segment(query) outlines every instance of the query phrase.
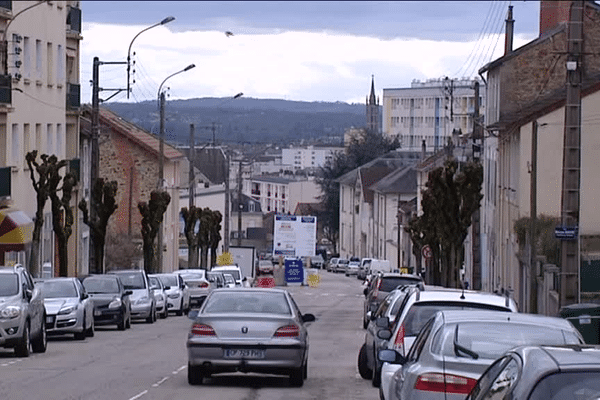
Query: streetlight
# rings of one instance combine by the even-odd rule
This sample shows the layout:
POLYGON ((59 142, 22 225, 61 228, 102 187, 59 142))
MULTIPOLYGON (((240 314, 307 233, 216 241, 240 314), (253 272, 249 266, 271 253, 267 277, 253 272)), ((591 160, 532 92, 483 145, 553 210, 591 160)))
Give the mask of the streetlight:
MULTIPOLYGON (((159 86, 158 95, 160 111, 160 122, 159 145, 159 178, 157 184, 157 189, 163 188, 164 172, 164 118, 165 120, 164 111, 165 95, 162 89, 165 82, 172 77, 181 73, 186 72, 195 67, 195 64, 191 64, 179 71, 170 75, 166 78, 163 81, 159 86)), ((159 271, 162 271, 162 254, 163 228, 161 222, 158 232, 158 253, 157 258, 159 271)))
POLYGON ((162 21, 144 29, 134 36, 134 37, 130 43, 128 50, 127 61, 127 97, 129 100, 130 88, 130 74, 131 64, 130 62, 131 58, 130 53, 131 55, 131 50, 133 43, 138 36, 142 33, 152 28, 162 25, 164 25, 176 19, 174 17, 170 16, 163 19, 162 21))

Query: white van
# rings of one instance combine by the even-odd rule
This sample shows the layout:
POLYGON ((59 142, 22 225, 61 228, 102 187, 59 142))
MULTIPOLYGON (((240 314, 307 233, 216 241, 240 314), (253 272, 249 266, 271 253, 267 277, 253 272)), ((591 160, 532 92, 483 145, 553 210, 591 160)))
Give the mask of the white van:
POLYGON ((384 260, 372 259, 370 265, 371 274, 378 273, 387 273, 392 272, 389 260, 384 260))

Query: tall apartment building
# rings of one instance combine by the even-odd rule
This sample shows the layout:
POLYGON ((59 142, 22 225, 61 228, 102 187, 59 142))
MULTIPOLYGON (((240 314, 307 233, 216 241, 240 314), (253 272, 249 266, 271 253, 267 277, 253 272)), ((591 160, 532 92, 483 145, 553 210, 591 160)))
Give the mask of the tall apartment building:
POLYGON ((298 147, 292 148, 282 149, 282 153, 281 164, 286 165, 292 165, 294 170, 313 169, 324 166, 326 162, 333 159, 335 153, 344 151, 343 147, 322 147, 308 146, 303 148, 298 147))
MULTIPOLYGON (((455 129, 465 134, 471 133, 473 128, 474 96, 474 80, 466 79, 455 80, 449 79, 432 79, 422 82, 417 80, 413 81, 410 88, 383 89, 383 133, 389 136, 398 136, 403 150, 412 151, 417 151, 421 149, 423 140, 425 140, 427 151, 434 151, 442 148, 447 142, 455 129)), ((480 105, 484 104, 485 94, 485 87, 480 82, 480 105)), ((483 106, 480 106, 480 115, 484 113, 483 106)))
MULTIPOLYGON (((79 125, 79 59, 81 35, 81 12, 78 1, 0 1, 0 40, 6 40, 7 48, 0 51, 0 142, 0 200, 2 205, 17 209, 33 219, 37 207, 36 196, 24 156, 34 149, 40 154, 56 155, 59 160, 70 160, 72 167, 78 167, 80 150, 79 125)), ((56 270, 56 255, 50 208, 48 203, 44 210, 44 224, 41 241, 40 262, 50 262, 56 270)), ((69 243, 69 275, 75 275, 75 269, 81 259, 77 244, 78 238, 86 228, 77 217, 69 243)), ((0 243, 0 264, 28 263, 26 250, 5 251, 0 243)), ((75 187, 72 202, 74 209, 83 195, 80 184, 75 187)))

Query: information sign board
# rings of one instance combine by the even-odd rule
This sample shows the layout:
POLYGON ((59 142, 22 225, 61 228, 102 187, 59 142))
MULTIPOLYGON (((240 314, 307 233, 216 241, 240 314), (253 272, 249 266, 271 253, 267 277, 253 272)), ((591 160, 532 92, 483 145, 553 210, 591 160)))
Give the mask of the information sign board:
POLYGON ((301 259, 286 259, 284 263, 285 271, 285 279, 287 283, 303 283, 304 279, 304 272, 303 265, 301 259))
POLYGON ((273 253, 274 257, 281 256, 298 257, 315 256, 316 244, 316 231, 317 217, 311 216, 276 215, 274 221, 274 232, 273 253))

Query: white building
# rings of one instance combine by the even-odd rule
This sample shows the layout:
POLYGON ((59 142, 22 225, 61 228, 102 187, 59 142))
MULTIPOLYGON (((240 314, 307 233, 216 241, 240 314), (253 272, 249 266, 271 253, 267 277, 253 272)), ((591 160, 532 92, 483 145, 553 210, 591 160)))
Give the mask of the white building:
MULTIPOLYGON (((463 134, 472 131, 474 106, 474 80, 431 79, 425 82, 413 81, 410 88, 383 89, 383 133, 389 136, 398 136, 403 150, 420 151, 424 139, 429 152, 443 148, 454 129, 460 129, 463 134)), ((484 114, 485 87, 480 82, 480 115, 484 114)))
POLYGON ((262 211, 264 213, 274 212, 283 214, 288 213, 293 213, 298 203, 314 203, 319 202, 319 198, 321 191, 314 179, 304 177, 296 178, 292 176, 289 178, 274 176, 255 176, 246 181, 243 193, 260 202, 262 211))
MULTIPOLYGON (((10 168, 10 191, 3 201, 25 212, 32 219, 37 208, 36 197, 24 155, 36 149, 39 154, 56 155, 59 160, 74 160, 73 166, 78 164, 80 149, 79 126, 79 55, 81 36, 81 12, 78 1, 2 1, 0 5, 0 32, 4 32, 8 47, 6 54, 6 70, 0 65, 0 169, 10 168)), ((40 262, 50 261, 54 267, 55 247, 50 208, 48 203, 44 210, 44 224, 41 243, 40 262)), ((77 244, 87 230, 81 219, 76 217, 69 243, 69 275, 74 275, 76 267, 87 254, 83 255, 77 244)), ((7 264, 20 262, 26 265, 25 252, 11 252, 4 254, 0 248, 0 260, 7 264)), ((74 190, 72 201, 73 208, 84 195, 81 182, 74 190)))
POLYGON ((281 163, 284 165, 292 165, 294 170, 299 170, 315 168, 324 166, 326 162, 332 160, 335 154, 336 153, 345 151, 340 147, 322 147, 308 146, 304 148, 292 148, 282 149, 282 159, 281 163))

